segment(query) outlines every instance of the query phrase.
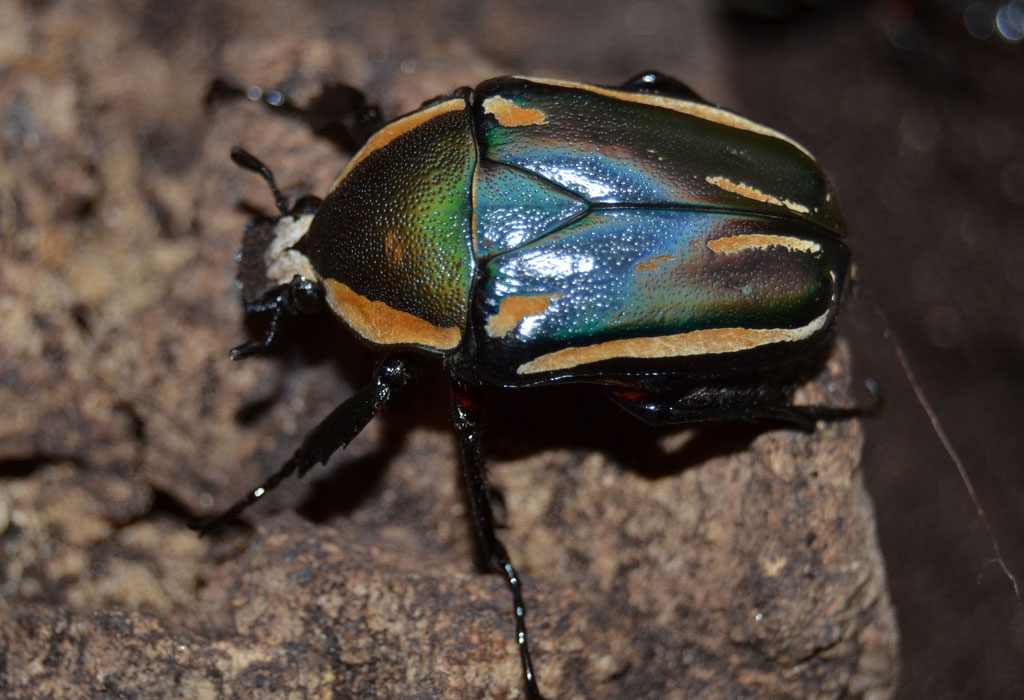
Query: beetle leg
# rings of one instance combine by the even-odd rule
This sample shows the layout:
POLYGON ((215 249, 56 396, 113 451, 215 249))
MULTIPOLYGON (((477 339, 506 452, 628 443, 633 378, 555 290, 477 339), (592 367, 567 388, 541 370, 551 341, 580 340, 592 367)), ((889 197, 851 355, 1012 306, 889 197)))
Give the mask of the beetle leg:
POLYGON ((656 71, 646 71, 635 76, 623 83, 621 87, 630 91, 658 94, 702 103, 711 105, 708 101, 701 97, 685 83, 656 71))
MULTIPOLYGON (((258 339, 253 339, 231 349, 229 355, 232 360, 238 360, 266 352, 276 336, 280 324, 280 320, 283 312, 279 305, 272 303, 263 308, 257 308, 253 305, 246 305, 246 312, 270 310, 272 314, 262 338, 258 339)), ((274 288, 267 293, 277 292, 280 288, 274 288)))
POLYGON ((352 152, 358 150, 375 133, 383 126, 384 121, 377 106, 369 104, 364 94, 356 88, 340 83, 333 83, 323 86, 319 95, 310 102, 305 109, 297 110, 298 114, 308 122, 314 133, 330 140, 343 149, 352 152))
POLYGON ((272 288, 256 300, 245 304, 245 313, 261 313, 268 312, 272 314, 263 338, 251 340, 230 350, 231 359, 238 360, 267 351, 276 336, 283 314, 316 313, 323 307, 324 300, 322 287, 317 283, 296 275, 288 284, 280 285, 272 288))
POLYGON ((496 535, 482 443, 481 412, 476 388, 463 383, 453 377, 451 384, 452 390, 452 420, 459 440, 463 468, 480 554, 486 566, 504 574, 512 593, 516 623, 516 639, 520 652, 527 696, 534 700, 544 700, 539 690, 530 655, 525 620, 526 611, 521 589, 521 580, 513 567, 506 549, 496 535))
POLYGON ((404 361, 396 357, 382 359, 375 370, 372 382, 337 407, 309 433, 288 461, 275 473, 224 512, 195 526, 201 534, 205 534, 234 519, 245 509, 294 473, 301 477, 317 464, 326 463, 334 452, 348 445, 363 429, 406 384, 410 376, 404 361))
POLYGON ((608 393, 612 401, 631 414, 651 425, 661 426, 714 421, 737 421, 754 422, 774 420, 792 424, 803 429, 812 430, 817 420, 836 421, 857 417, 869 412, 874 408, 847 408, 828 406, 801 406, 790 404, 786 393, 777 388, 762 386, 725 386, 702 386, 679 392, 656 392, 630 388, 612 389, 608 393))
POLYGON ((261 102, 279 113, 305 121, 315 134, 327 138, 343 150, 350 152, 358 150, 384 123, 379 109, 374 105, 369 104, 362 92, 355 88, 341 83, 332 83, 323 86, 319 95, 303 108, 294 104, 286 94, 278 90, 265 90, 257 86, 242 88, 217 77, 211 84, 206 97, 206 103, 212 106, 221 101, 245 98, 257 102, 261 102))

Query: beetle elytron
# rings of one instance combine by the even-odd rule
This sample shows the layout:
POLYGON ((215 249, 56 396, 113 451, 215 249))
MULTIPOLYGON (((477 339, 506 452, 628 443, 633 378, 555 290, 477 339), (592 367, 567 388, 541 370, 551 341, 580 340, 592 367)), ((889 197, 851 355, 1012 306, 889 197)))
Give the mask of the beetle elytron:
MULTIPOLYGON (((264 175, 275 196, 280 217, 250 223, 248 237, 263 240, 259 256, 243 251, 243 271, 259 270, 261 294, 243 284, 247 311, 271 313, 266 334, 233 350, 236 359, 264 350, 272 342, 283 314, 315 311, 324 304, 365 342, 384 351, 417 350, 438 355, 450 377, 453 419, 483 560, 505 575, 514 599, 517 635, 528 695, 540 697, 529 654, 519 579, 496 532, 485 474, 477 395, 480 385, 518 387, 565 382, 597 383, 625 410, 652 424, 772 419, 812 426, 815 419, 849 417, 853 410, 790 404, 792 367, 826 338, 837 312, 849 265, 844 226, 830 183, 808 151, 784 135, 704 102, 683 84, 657 73, 645 73, 614 89, 545 79, 499 78, 440 97, 373 133, 339 176, 322 202, 308 196, 289 207, 266 166, 239 148, 231 152, 236 164, 264 175)), ((350 441, 407 382, 409 375, 399 354, 379 362, 372 381, 318 424, 279 472, 206 527, 233 517, 292 472, 301 475, 350 441)), ((353 101, 356 123, 378 123, 375 112, 360 98, 353 101)))

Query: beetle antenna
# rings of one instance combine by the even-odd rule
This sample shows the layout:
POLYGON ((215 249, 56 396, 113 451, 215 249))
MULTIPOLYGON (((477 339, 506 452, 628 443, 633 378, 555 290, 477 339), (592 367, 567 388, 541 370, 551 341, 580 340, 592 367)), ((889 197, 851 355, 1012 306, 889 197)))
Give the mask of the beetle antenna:
POLYGON ((275 203, 281 215, 284 216, 290 213, 287 200, 277 187, 275 179, 269 167, 247 151, 235 145, 231 150, 231 158, 236 165, 259 174, 266 180, 275 198, 275 203))
POLYGON ((995 557, 985 564, 994 563, 1001 569, 1012 585, 1018 604, 1023 604, 1019 582, 1016 576, 1010 571, 991 525, 964 463, 940 422, 937 415, 919 383, 900 342, 892 330, 884 313, 879 305, 863 286, 859 284, 858 291, 868 295, 871 308, 884 326, 883 337, 890 343, 916 398, 926 415, 947 454, 955 466, 959 476, 972 501, 987 534, 995 557))

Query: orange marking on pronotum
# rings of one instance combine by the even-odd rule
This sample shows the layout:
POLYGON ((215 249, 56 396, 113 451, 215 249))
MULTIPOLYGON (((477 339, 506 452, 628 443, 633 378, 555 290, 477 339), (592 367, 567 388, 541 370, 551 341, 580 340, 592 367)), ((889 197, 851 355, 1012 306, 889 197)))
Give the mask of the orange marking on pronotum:
POLYGON ((324 283, 330 307, 357 333, 373 343, 381 345, 415 345, 444 351, 455 348, 461 340, 462 330, 457 326, 444 327, 438 326, 410 313, 390 307, 386 303, 369 299, 359 294, 344 284, 334 279, 326 279, 324 283))
POLYGON ((354 168, 358 164, 372 153, 386 146, 397 138, 415 129, 430 120, 449 112, 461 110, 466 108, 466 102, 461 99, 451 99, 418 111, 385 126, 374 134, 349 162, 331 186, 332 191, 354 168))

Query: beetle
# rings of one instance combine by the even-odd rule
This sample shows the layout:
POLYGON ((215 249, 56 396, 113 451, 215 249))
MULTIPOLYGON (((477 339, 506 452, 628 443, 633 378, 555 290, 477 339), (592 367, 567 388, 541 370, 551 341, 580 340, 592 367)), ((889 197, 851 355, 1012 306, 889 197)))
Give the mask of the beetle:
POLYGON ((306 196, 289 206, 268 167, 240 147, 231 151, 235 163, 264 177, 274 195, 279 216, 250 222, 240 258, 245 311, 270 314, 265 333, 231 351, 235 360, 267 350, 286 314, 315 313, 325 306, 370 347, 386 352, 368 385, 346 400, 317 425, 280 470, 221 515, 203 525, 204 532, 237 515, 289 475, 302 475, 351 441, 411 379, 403 352, 431 353, 443 363, 451 388, 451 412, 482 560, 505 577, 513 597, 516 632, 527 696, 541 698, 529 651, 521 582, 496 531, 483 454, 479 392, 484 385, 510 388, 567 383, 596 383, 624 410, 654 426, 713 421, 784 421, 809 429, 820 419, 839 420, 859 414, 858 409, 791 404, 796 368, 829 337, 847 281, 850 255, 834 188, 808 150, 782 134, 704 101, 680 81, 647 71, 616 87, 521 77, 497 78, 429 101, 418 109, 385 125, 359 92, 345 86, 347 133, 372 132, 321 200, 306 196))

